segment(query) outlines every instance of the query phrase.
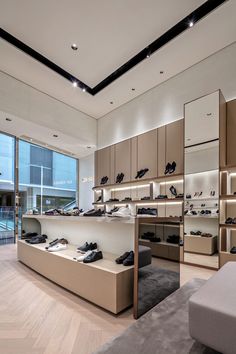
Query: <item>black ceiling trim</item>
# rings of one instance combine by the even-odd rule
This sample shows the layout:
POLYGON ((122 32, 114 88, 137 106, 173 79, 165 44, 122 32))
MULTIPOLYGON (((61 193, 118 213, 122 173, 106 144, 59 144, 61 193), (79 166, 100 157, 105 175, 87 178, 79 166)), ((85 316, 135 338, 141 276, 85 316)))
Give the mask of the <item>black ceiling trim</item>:
POLYGON ((90 95, 95 95, 142 61, 146 59, 155 52, 189 28, 189 23, 193 22, 194 24, 200 20, 228 0, 208 0, 195 10, 171 28, 149 45, 116 70, 99 83, 93 88, 90 87, 80 80, 60 67, 56 64, 9 33, 1 28, 0 31, 0 36, 5 40, 33 58, 46 66, 55 72, 71 82, 76 82, 78 87, 85 89, 90 95))

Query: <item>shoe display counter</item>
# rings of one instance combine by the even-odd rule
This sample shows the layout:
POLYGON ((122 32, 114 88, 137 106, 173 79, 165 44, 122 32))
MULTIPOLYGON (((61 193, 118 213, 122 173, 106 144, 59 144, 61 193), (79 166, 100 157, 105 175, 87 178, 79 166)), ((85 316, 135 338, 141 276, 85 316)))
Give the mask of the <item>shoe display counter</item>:
POLYGON ((134 250, 134 240, 135 218, 127 219, 103 217, 61 216, 29 215, 24 215, 22 221, 22 228, 27 232, 36 232, 48 235, 48 242, 56 238, 66 238, 69 244, 66 250, 55 252, 49 252, 45 250, 46 243, 34 245, 29 244, 22 240, 18 242, 18 259, 23 263, 44 276, 63 287, 103 308, 116 314, 133 304, 133 266, 125 266, 116 264, 114 260, 126 251, 134 250), (86 242, 96 242, 99 250, 103 252, 103 259, 87 264, 78 262, 72 258, 80 256, 76 251, 77 247, 82 245, 86 242))
POLYGON ((187 252, 200 254, 209 255, 213 255, 216 251, 217 253, 218 243, 218 238, 217 236, 207 237, 203 237, 195 235, 185 235, 184 238, 184 251, 187 252))
POLYGON ((67 250, 51 253, 45 250, 46 243, 35 245, 31 245, 22 240, 18 240, 18 259, 23 263, 44 276, 61 286, 105 309, 116 314, 133 304, 133 266, 127 267, 115 263, 116 255, 105 252, 103 254, 104 258, 96 262, 87 264, 78 262, 72 258, 78 256, 75 246, 69 246, 67 250))

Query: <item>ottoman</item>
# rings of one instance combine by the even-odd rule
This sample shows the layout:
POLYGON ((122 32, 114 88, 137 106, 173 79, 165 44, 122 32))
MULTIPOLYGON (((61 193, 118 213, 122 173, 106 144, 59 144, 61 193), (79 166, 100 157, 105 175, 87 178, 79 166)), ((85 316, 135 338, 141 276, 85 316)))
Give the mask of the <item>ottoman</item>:
POLYGON ((228 262, 191 297, 189 301, 189 328, 191 337, 205 345, 222 353, 227 354, 236 354, 236 262, 228 262))
POLYGON ((150 264, 151 264, 152 259, 151 250, 151 249, 152 248, 140 245, 139 246, 139 252, 138 267, 141 268, 150 264))

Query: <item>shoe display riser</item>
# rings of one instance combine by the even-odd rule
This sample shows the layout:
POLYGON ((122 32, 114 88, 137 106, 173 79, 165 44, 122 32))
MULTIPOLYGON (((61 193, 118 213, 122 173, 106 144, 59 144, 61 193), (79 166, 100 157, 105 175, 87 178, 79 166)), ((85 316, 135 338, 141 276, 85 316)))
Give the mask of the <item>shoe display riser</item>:
POLYGON ((115 255, 109 260, 105 253, 104 259, 90 264, 80 263, 73 259, 70 253, 66 252, 50 253, 46 251, 44 245, 30 245, 22 241, 18 241, 18 259, 23 263, 44 276, 61 286, 111 312, 116 314, 133 304, 133 267, 124 267, 121 265, 116 265, 114 261, 115 255))
POLYGON ((206 255, 212 255, 217 252, 218 248, 218 237, 216 236, 208 237, 204 237, 193 235, 185 235, 184 238, 184 251, 186 252, 199 254, 206 255))

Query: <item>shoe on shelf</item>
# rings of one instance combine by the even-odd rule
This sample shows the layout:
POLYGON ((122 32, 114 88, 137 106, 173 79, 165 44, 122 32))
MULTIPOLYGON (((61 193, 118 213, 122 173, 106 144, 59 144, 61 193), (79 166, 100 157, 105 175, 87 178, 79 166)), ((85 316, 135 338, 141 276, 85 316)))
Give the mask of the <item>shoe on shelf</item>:
POLYGON ((55 252, 65 250, 67 249, 67 244, 61 243, 57 243, 57 244, 48 248, 48 252, 55 252))
MULTIPOLYGON (((78 257, 75 257, 73 258, 79 262, 83 262, 84 259, 90 255, 93 251, 92 250, 90 250, 86 252, 85 253, 78 257)), ((93 250, 96 251, 98 250, 93 250)))
POLYGON ((166 240, 167 243, 178 244, 179 244, 180 238, 180 236, 178 235, 169 235, 166 240))
POLYGON ((130 217, 131 215, 131 211, 129 207, 123 207, 119 208, 119 210, 112 213, 112 216, 117 217, 130 217))
POLYGON ((106 201, 107 202, 119 202, 119 199, 115 198, 111 198, 106 201))
POLYGON ((132 251, 130 251, 128 257, 127 256, 123 262, 123 265, 126 266, 130 266, 134 265, 134 252, 132 251))
POLYGON ((121 183, 123 181, 124 175, 123 173, 119 173, 116 178, 116 183, 121 183))
POLYGON ((140 199, 142 200, 150 200, 151 199, 150 196, 145 196, 140 199))
POLYGON ((166 166, 164 174, 166 174, 164 175, 168 174, 172 166, 169 162, 168 162, 166 166))
POLYGON ((147 168, 144 169, 143 168, 140 172, 138 177, 141 178, 150 170, 147 168))
POLYGON ((236 247, 234 246, 233 246, 230 251, 231 254, 236 254, 236 247))
POLYGON ((169 189, 172 195, 176 197, 177 196, 177 192, 176 188, 172 185, 169 189))
POLYGON ((108 182, 109 178, 106 176, 102 177, 102 178, 100 182, 100 184, 104 185, 105 184, 108 182))
POLYGON ((176 167, 176 163, 177 162, 173 161, 169 169, 169 174, 171 174, 175 172, 176 167))
POLYGON ((182 247, 184 245, 184 241, 181 239, 180 238, 179 245, 180 246, 182 247))
POLYGON ((96 202, 100 202, 102 198, 102 196, 99 196, 97 200, 96 201, 96 202))
POLYGON ((190 235, 196 235, 200 236, 202 234, 201 231, 190 231, 190 235))
POLYGON ((61 215, 62 211, 63 210, 57 209, 50 209, 46 211, 45 210, 45 215, 56 216, 57 216, 61 215))
POLYGON ((233 218, 229 217, 225 220, 225 224, 232 224, 233 222, 233 218))
POLYGON ((191 199, 191 197, 192 199, 191 194, 187 193, 186 195, 186 199, 191 199))
POLYGON ((83 216, 90 217, 99 217, 103 215, 103 213, 101 209, 93 209, 91 210, 90 210, 84 213, 83 216))
POLYGON ((25 241, 30 244, 35 244, 46 243, 47 235, 43 234, 44 235, 38 235, 34 237, 33 237, 30 239, 26 239, 25 241))
POLYGON ((168 199, 167 195, 163 195, 162 194, 158 195, 155 199, 168 199))
POLYGON ((122 264, 125 259, 129 256, 130 252, 125 252, 124 254, 115 259, 115 262, 118 264, 122 264))
POLYGON ((111 216, 113 212, 115 212, 119 210, 119 207, 114 207, 114 208, 110 210, 110 211, 106 213, 107 216, 111 216))
POLYGON ((92 251, 97 249, 97 243, 94 243, 90 242, 92 243, 85 242, 85 244, 77 248, 77 252, 82 253, 86 253, 88 251, 92 251))
POLYGON ((212 234, 208 233, 203 233, 202 232, 201 237, 205 237, 208 238, 212 237, 212 234))
POLYGON ((124 202, 132 201, 132 198, 130 197, 126 197, 121 201, 124 202))
POLYGON ((138 213, 136 214, 141 215, 146 215, 157 216, 157 209, 153 208, 139 208, 138 211, 138 213))
POLYGON ((22 236, 22 239, 30 239, 39 235, 38 234, 37 232, 26 232, 28 233, 24 233, 22 236))
POLYGON ((92 253, 90 253, 87 257, 83 259, 83 263, 91 263, 97 261, 104 258, 103 257, 102 251, 92 251, 92 253))
POLYGON ((185 196, 184 195, 183 193, 179 193, 174 197, 177 199, 181 199, 185 196))

